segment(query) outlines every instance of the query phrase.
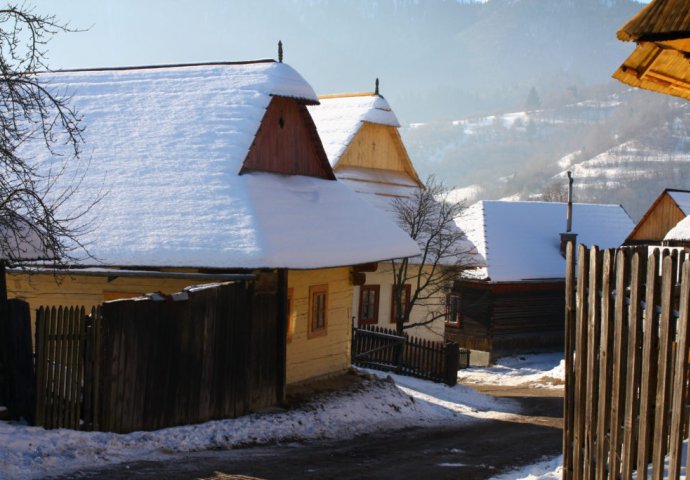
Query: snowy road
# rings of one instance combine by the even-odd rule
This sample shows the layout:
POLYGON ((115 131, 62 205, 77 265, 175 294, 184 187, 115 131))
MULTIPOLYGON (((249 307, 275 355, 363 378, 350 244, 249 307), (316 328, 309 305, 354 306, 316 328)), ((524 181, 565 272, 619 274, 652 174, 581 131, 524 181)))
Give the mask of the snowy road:
POLYGON ((344 479, 375 479, 388 478, 411 479, 488 479, 504 471, 560 454, 561 429, 544 423, 557 425, 562 414, 562 399, 558 396, 535 397, 514 397, 520 403, 525 414, 539 414, 535 417, 520 415, 508 416, 504 419, 485 419, 466 425, 456 425, 446 428, 413 428, 390 433, 379 433, 342 441, 323 441, 224 451, 178 454, 164 461, 127 463, 104 469, 74 472, 59 479, 138 479, 163 478, 167 480, 186 479, 222 479, 240 475, 269 480, 333 478, 344 479))

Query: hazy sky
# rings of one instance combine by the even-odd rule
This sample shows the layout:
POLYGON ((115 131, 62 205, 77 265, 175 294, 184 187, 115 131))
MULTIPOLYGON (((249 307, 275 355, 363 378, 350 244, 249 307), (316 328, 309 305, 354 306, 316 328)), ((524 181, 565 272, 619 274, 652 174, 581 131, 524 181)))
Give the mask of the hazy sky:
POLYGON ((83 32, 58 34, 49 44, 49 66, 55 69, 246 60, 277 57, 277 43, 280 38, 285 43, 285 61, 302 73, 318 92, 356 91, 369 90, 377 72, 369 72, 371 65, 386 64, 387 58, 386 38, 376 38, 376 32, 361 32, 355 24, 347 26, 347 19, 337 18, 323 19, 318 26, 301 20, 292 5, 308 3, 309 0, 273 3, 269 0, 256 1, 220 0, 60 0, 29 0, 39 13, 54 14, 75 28, 87 29, 83 32), (363 72, 360 85, 353 85, 350 77, 346 82, 336 71, 326 75, 313 60, 324 48, 342 60, 343 69, 363 72), (353 52, 348 47, 348 35, 372 35, 371 43, 383 47, 365 52, 353 52), (339 38, 325 38, 330 22, 338 22, 339 38))

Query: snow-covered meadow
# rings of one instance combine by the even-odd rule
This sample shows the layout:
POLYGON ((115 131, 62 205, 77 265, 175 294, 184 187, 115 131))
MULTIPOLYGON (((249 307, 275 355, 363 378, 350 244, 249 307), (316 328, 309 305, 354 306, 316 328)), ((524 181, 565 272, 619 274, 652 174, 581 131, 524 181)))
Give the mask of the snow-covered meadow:
MULTIPOLYGON (((287 410, 278 409, 230 420, 222 420, 149 432, 136 432, 124 435, 99 432, 80 432, 68 430, 48 430, 12 422, 0 422, 0 478, 39 478, 48 474, 55 475, 89 467, 105 466, 135 460, 161 460, 172 454, 213 449, 237 448, 248 445, 280 443, 299 440, 344 439, 367 433, 418 426, 432 426, 451 421, 460 424, 488 418, 504 418, 519 412, 519 406, 514 400, 497 398, 481 394, 469 386, 460 384, 452 388, 431 382, 398 375, 385 375, 380 372, 366 371, 368 378, 352 387, 325 394, 287 410)), ((472 383, 502 383, 501 377, 510 385, 533 385, 539 377, 553 379, 555 383, 563 371, 553 367, 559 360, 550 354, 507 359, 494 367, 460 371, 460 378, 472 383)))

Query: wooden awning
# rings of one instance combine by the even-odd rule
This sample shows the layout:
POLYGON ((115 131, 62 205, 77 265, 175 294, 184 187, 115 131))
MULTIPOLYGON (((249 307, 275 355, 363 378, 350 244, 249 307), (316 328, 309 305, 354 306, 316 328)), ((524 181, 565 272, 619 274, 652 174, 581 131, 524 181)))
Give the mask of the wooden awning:
POLYGON ((645 7, 622 28, 616 33, 620 40, 637 42, 638 46, 618 70, 614 73, 613 77, 624 83, 637 87, 684 98, 690 99, 690 3, 686 0, 655 0, 645 7))

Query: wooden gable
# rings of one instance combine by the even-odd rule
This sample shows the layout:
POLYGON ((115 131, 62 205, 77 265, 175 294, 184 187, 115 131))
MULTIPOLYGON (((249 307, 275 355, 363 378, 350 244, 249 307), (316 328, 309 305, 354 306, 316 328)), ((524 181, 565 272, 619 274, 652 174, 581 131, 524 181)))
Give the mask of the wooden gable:
POLYGON ((405 173, 410 179, 422 187, 423 185, 414 168, 397 129, 392 126, 364 122, 336 164, 335 171, 347 167, 371 168, 396 171, 405 173))
POLYGON ((285 97, 273 97, 269 105, 247 156, 240 171, 240 174, 252 171, 259 171, 291 175, 302 175, 335 180, 335 176, 331 168, 314 123, 304 103, 285 97))
POLYGON ((668 191, 664 191, 655 201, 636 226, 626 240, 625 244, 656 243, 660 243, 668 232, 673 227, 686 216, 669 194, 668 191))

